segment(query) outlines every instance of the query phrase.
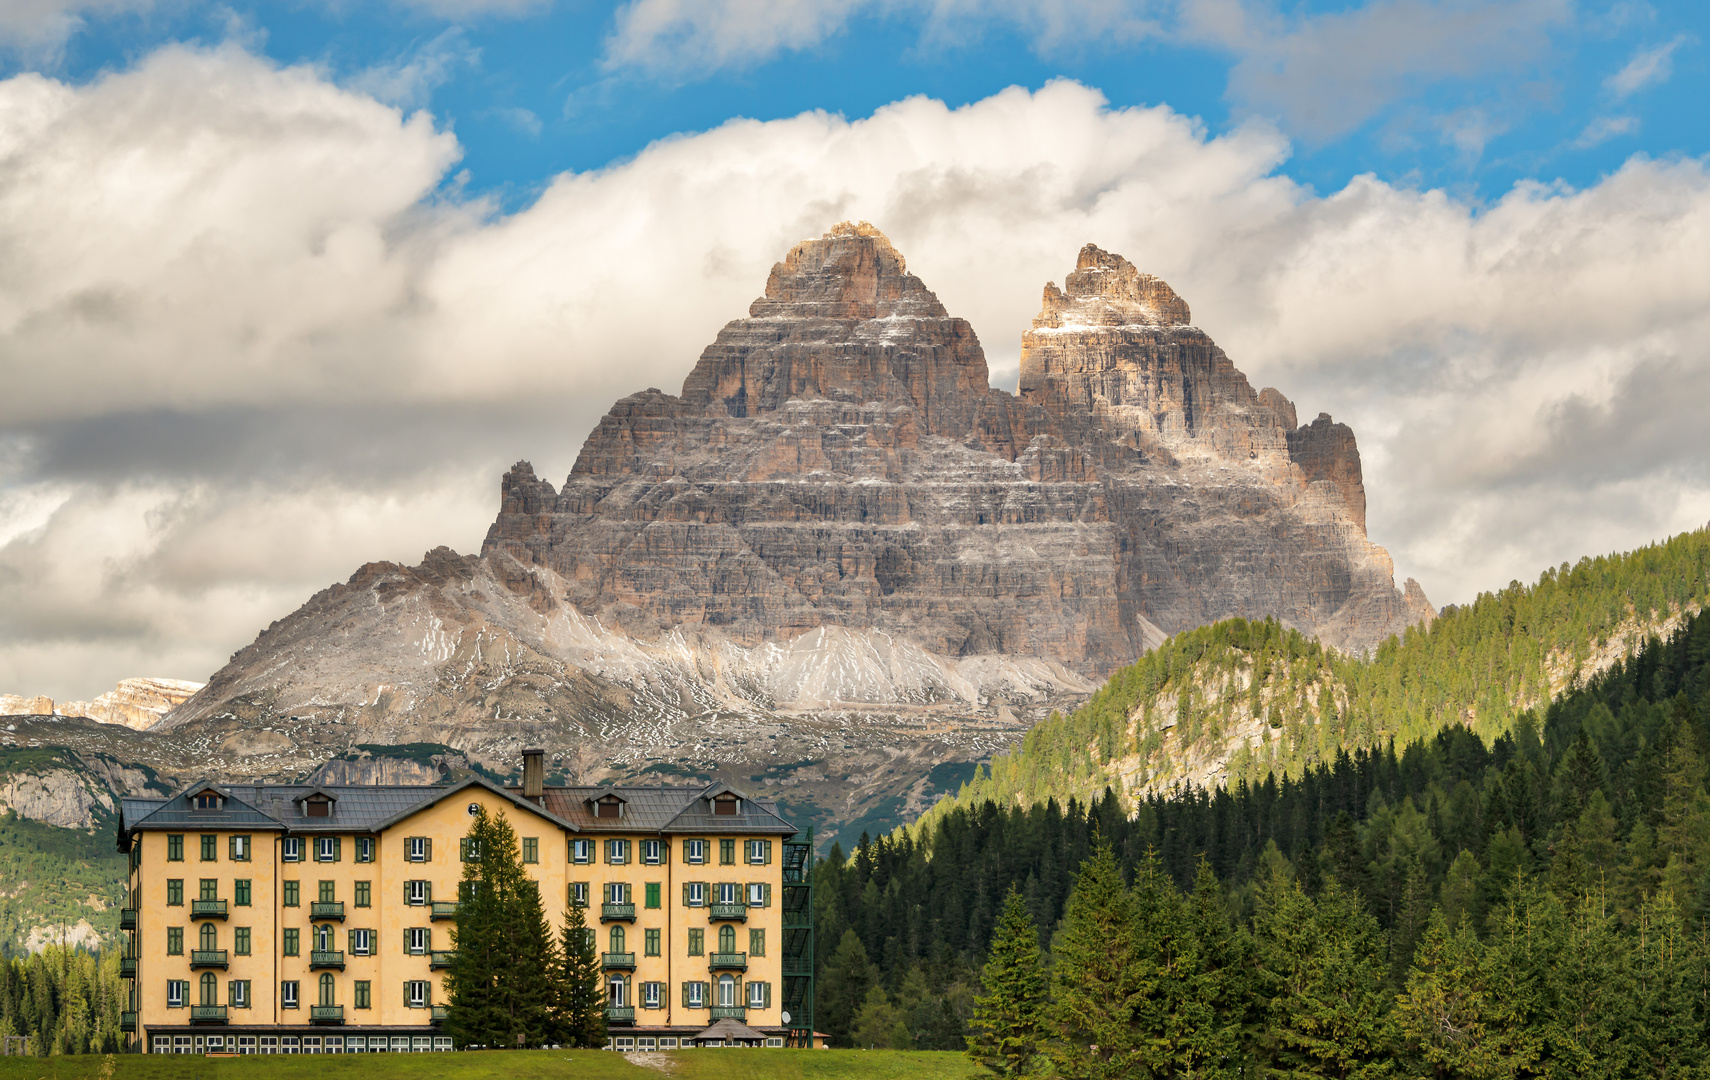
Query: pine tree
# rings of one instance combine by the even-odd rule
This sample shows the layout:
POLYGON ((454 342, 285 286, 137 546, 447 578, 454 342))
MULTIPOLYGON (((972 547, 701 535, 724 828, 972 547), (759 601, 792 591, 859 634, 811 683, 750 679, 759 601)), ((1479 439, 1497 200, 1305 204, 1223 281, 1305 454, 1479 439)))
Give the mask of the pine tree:
POLYGON ((982 975, 983 994, 974 1000, 974 1034, 967 1037, 969 1057, 1003 1077, 1019 1076, 1027 1072, 1038 1053, 1047 998, 1047 981, 1042 965, 1037 928, 1020 893, 1013 886, 1006 897, 982 975))
POLYGON ((1397 999, 1396 1022, 1410 1048, 1442 1076, 1477 1078, 1495 1076, 1493 1056, 1487 1044, 1486 997, 1481 964, 1482 948, 1465 920, 1453 927, 1440 909, 1433 912, 1414 958, 1404 993, 1397 999))
POLYGON ((444 981, 451 1002, 445 1028, 458 1045, 504 1045, 504 1023, 497 990, 502 971, 514 962, 505 952, 499 931, 499 895, 482 876, 483 861, 477 856, 490 839, 492 822, 483 808, 478 812, 463 843, 463 867, 459 887, 458 917, 450 933, 456 955, 444 981))
POLYGON ((1109 844, 1103 841, 1083 863, 1053 944, 1053 1000, 1047 1012, 1047 1026, 1054 1038, 1046 1051, 1061 1076, 1075 1080, 1117 1080, 1142 1074, 1144 1048, 1135 1030, 1135 1008, 1146 995, 1154 970, 1139 948, 1134 900, 1125 885, 1109 844))
POLYGON ((605 998, 602 971, 593 932, 587 925, 583 906, 572 903, 566 913, 559 949, 562 975, 558 985, 561 998, 560 1039, 568 1045, 584 1048, 603 1048, 606 1039, 605 998))

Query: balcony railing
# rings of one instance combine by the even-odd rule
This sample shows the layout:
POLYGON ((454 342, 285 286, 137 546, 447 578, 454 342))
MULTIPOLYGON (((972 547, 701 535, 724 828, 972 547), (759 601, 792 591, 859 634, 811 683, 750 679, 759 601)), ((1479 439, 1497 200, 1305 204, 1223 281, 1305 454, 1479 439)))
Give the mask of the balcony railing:
POLYGON ((747 954, 742 952, 713 952, 709 958, 709 968, 713 970, 746 970, 747 964, 747 954))
POLYGON ((601 904, 601 921, 634 921, 636 916, 634 903, 608 903, 601 904))
POLYGON ((450 1011, 450 1007, 446 1005, 433 1005, 431 1008, 431 1021, 434 1023, 441 1023, 449 1017, 450 1011))
POLYGON ((137 1013, 133 1011, 121 1012, 120 1028, 121 1032, 135 1032, 137 1029, 137 1013))
POLYGON ((329 968, 343 970, 345 965, 344 955, 343 951, 327 950, 312 950, 310 954, 310 969, 317 969, 329 968))
POLYGON ((448 968, 454 964, 458 953, 454 950, 437 950, 430 953, 430 969, 437 969, 448 968))
POLYGON ((137 958, 133 957, 121 957, 120 964, 120 976, 124 979, 135 979, 137 975, 137 958))
POLYGON ((325 1023, 342 1024, 344 1020, 344 1008, 340 1005, 316 1005, 310 1007, 310 1017, 311 1023, 325 1023))
POLYGON ((228 915, 227 900, 198 900, 191 901, 191 919, 208 918, 226 919, 228 915))
POLYGON ((193 950, 191 954, 191 961, 190 966, 194 968, 211 967, 226 968, 228 965, 227 950, 193 950))
POLYGON ((635 966, 635 954, 631 952, 604 952, 602 958, 602 966, 606 969, 628 969, 633 970, 635 966))
POLYGON ((714 921, 745 921, 747 913, 747 904, 740 902, 728 903, 716 902, 710 905, 709 918, 714 921))
POLYGON ((228 1011, 226 1006, 218 1005, 198 1005, 191 1007, 191 1014, 190 1018, 192 1023, 226 1023, 228 1018, 228 1011))
POLYGON ((120 929, 126 931, 136 930, 137 926, 137 910, 133 908, 125 908, 120 910, 120 929))
POLYGON ((430 919, 435 921, 458 918, 458 903, 452 902, 435 901, 431 905, 430 919))
POLYGON ((345 907, 344 902, 336 901, 316 901, 311 904, 311 919, 315 921, 343 921, 345 917, 345 907))
POLYGON ((635 1009, 631 1006, 607 1006, 606 1011, 606 1018, 608 1023, 614 1023, 633 1024, 635 1017, 635 1009))
POLYGON ((725 1006, 713 1005, 710 1010, 710 1016, 712 1021, 723 1019, 729 1019, 741 1022, 745 1020, 745 1008, 741 1006, 725 1006))

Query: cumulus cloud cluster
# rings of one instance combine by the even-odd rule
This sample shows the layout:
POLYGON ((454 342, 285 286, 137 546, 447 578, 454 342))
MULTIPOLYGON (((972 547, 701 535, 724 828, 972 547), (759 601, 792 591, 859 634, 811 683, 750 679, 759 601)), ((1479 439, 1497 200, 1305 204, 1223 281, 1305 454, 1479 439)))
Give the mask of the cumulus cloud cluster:
POLYGON ((1289 143, 1261 123, 1215 138, 1167 108, 1111 109, 1095 90, 1064 81, 955 108, 913 97, 854 121, 817 112, 766 123, 741 120, 655 144, 621 165, 555 178, 531 207, 506 215, 449 185, 460 147, 444 129, 307 68, 280 68, 239 49, 170 48, 82 87, 24 74, 0 84, 0 463, 0 689, 86 697, 136 673, 201 679, 270 621, 370 558, 414 559, 435 543, 473 550, 495 508, 498 471, 521 456, 559 476, 611 400, 651 384, 674 391, 722 322, 742 314, 788 246, 848 217, 880 224, 950 309, 974 323, 1000 385, 1013 386, 1021 332, 1083 243, 1093 240, 1167 279, 1256 385, 1278 385, 1308 417, 1323 409, 1356 426, 1367 466, 1371 533, 1442 604, 1567 558, 1641 543, 1710 518, 1709 439, 1697 415, 1710 387, 1709 180, 1703 160, 1636 160, 1591 189, 1525 184, 1487 208, 1365 177, 1322 197, 1277 174, 1289 143))

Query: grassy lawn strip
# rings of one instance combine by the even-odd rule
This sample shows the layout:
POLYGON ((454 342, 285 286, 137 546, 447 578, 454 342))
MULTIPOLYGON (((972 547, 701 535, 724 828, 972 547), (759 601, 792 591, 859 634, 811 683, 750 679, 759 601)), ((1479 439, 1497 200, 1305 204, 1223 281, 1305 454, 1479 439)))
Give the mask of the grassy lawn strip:
POLYGON ((754 1050, 723 1049, 665 1052, 648 1057, 669 1063, 669 1071, 638 1066, 619 1054, 605 1051, 492 1051, 471 1053, 291 1056, 224 1058, 160 1055, 114 1055, 112 1073, 105 1072, 106 1057, 91 1055, 44 1058, 0 1058, 0 1080, 165 1080, 342 1080, 378 1080, 389 1077, 442 1080, 530 1080, 561 1077, 579 1080, 733 1080, 902 1080, 972 1080, 980 1070, 964 1056, 955 1052, 754 1050))

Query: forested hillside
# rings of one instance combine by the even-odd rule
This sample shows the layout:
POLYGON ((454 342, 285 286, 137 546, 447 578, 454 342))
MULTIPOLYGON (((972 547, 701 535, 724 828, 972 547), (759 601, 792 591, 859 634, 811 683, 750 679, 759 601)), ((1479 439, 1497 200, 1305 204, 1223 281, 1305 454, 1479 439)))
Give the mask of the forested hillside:
POLYGON ((1118 672, 1083 707, 1068 715, 1055 714, 1030 732, 1017 752, 997 757, 951 800, 940 804, 921 820, 926 828, 954 806, 1094 798, 1108 785, 1129 808, 1140 795, 1186 783, 1207 786, 1280 774, 1299 778, 1311 766, 1333 763, 1338 753, 1427 739, 1446 724, 1464 724, 1488 743, 1512 728, 1519 713, 1547 704, 1554 695, 1601 671, 1651 635, 1665 635, 1710 598, 1710 530, 1701 529, 1631 553, 1592 558, 1546 571, 1531 587, 1515 582, 1387 642, 1370 657, 1342 655, 1272 621, 1228 620, 1176 635, 1135 664, 1118 672))
MULTIPOLYGON (((1438 994, 1443 1010, 1503 1001, 1497 982, 1519 980, 1532 996, 1504 1020, 1443 1014, 1437 1019, 1513 1031, 1535 1024, 1538 1038, 1605 1040, 1601 1053, 1650 1054, 1630 1039, 1664 1029, 1703 1045, 1710 1018, 1710 805, 1705 764, 1710 748, 1710 613, 1689 619, 1666 644, 1652 643, 1535 715, 1527 712, 1489 746, 1458 722, 1402 749, 1360 750, 1255 784, 1144 797, 1132 813, 1110 792, 1092 804, 958 804, 921 831, 866 842, 847 859, 837 850, 817 870, 822 961, 818 1021, 839 1039, 946 1046, 966 1021, 1004 893, 1016 886, 1048 943, 1062 919, 1081 864, 1102 837, 1125 879, 1153 892, 1151 901, 1210 935, 1194 956, 1244 949, 1254 979, 1276 965, 1317 963, 1293 954, 1320 938, 1344 950, 1340 978, 1368 980, 1386 1061, 1424 1063, 1428 1048, 1401 1028, 1419 994, 1438 994)), ((1242 1001, 1233 1023, 1251 1037, 1287 1028, 1287 1018, 1269 1013, 1283 983, 1258 979, 1224 1002, 1242 1001)), ((1463 1066, 1452 1075, 1515 1075, 1463 1066)), ((1272 1053, 1248 1041, 1242 1054, 1272 1053)))

